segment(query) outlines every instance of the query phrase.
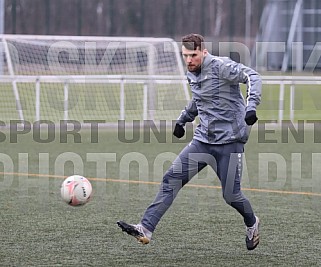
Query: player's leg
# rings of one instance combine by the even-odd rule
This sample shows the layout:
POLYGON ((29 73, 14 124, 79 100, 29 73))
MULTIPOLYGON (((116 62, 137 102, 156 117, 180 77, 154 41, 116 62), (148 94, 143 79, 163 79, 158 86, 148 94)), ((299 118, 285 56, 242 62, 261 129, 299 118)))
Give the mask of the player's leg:
POLYGON ((259 223, 259 219, 255 215, 253 211, 252 207, 249 201, 241 191, 241 182, 243 163, 243 157, 244 145, 241 143, 233 143, 217 147, 218 151, 216 159, 217 161, 217 174, 221 182, 222 186, 223 196, 226 202, 234 208, 243 216, 244 222, 247 228, 247 249, 254 249, 258 245, 259 241, 258 229, 259 223))
POLYGON ((161 185, 159 191, 154 200, 145 212, 141 222, 146 228, 153 232, 155 230, 156 226, 162 217, 173 202, 181 188, 186 184, 201 170, 208 164, 215 159, 208 154, 208 145, 195 140, 194 140, 183 149, 165 174, 161 185))
MULTIPOLYGON (((153 233, 157 225, 162 217, 166 212, 173 202, 179 191, 189 180, 208 164, 212 164, 215 159, 208 154, 208 145, 195 140, 194 140, 182 150, 169 169, 165 174, 161 185, 159 191, 154 200, 146 210, 139 225, 146 229, 149 234, 153 233)), ((121 228, 129 234, 129 232, 121 228)))

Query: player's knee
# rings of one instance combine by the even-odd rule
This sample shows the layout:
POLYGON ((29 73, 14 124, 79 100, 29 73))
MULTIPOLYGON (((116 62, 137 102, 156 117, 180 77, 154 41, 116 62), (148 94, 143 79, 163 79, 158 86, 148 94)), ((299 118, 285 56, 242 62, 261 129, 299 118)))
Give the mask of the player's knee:
POLYGON ((232 199, 231 198, 226 196, 227 195, 223 195, 223 197, 225 201, 228 205, 231 205, 232 203, 232 199))
POLYGON ((243 202, 244 197, 242 193, 240 192, 239 192, 235 194, 233 193, 224 193, 223 196, 224 199, 227 204, 232 206, 233 203, 243 202))
POLYGON ((170 168, 165 174, 163 178, 163 183, 169 185, 183 187, 189 181, 188 177, 186 177, 184 173, 180 172, 174 172, 172 168, 170 168))
POLYGON ((169 188, 182 188, 185 184, 183 180, 178 177, 177 177, 170 175, 165 174, 163 178, 163 185, 169 188))

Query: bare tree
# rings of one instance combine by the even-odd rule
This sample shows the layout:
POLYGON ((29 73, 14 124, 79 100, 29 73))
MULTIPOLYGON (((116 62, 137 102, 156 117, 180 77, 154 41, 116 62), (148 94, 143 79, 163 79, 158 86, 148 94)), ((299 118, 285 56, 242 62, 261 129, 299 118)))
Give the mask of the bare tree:
POLYGON ((214 33, 213 32, 214 36, 219 36, 221 32, 223 16, 223 11, 224 13, 223 6, 223 0, 217 0, 217 5, 216 14, 215 18, 216 17, 214 33))

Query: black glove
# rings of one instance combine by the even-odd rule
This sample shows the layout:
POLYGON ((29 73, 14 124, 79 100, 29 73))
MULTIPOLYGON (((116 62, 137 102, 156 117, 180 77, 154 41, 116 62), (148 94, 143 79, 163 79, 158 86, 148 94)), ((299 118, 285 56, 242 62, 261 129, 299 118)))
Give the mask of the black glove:
POLYGON ((185 132, 185 130, 183 126, 177 123, 176 123, 173 133, 173 135, 177 137, 178 138, 180 138, 184 136, 185 132))
POLYGON ((253 125, 258 119, 256 115, 256 111, 254 110, 249 110, 251 111, 247 111, 245 117, 245 121, 247 125, 253 125))

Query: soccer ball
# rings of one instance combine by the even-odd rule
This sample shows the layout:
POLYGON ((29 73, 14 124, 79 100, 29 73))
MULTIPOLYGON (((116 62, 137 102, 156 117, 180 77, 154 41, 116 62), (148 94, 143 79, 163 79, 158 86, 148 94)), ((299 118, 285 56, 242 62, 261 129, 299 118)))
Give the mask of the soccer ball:
POLYGON ((68 177, 67 177, 63 182, 61 186, 61 196, 64 201, 68 204, 72 206, 78 206, 86 204, 90 199, 92 192, 92 188, 91 184, 88 179, 82 176, 78 175, 73 175, 68 177))

